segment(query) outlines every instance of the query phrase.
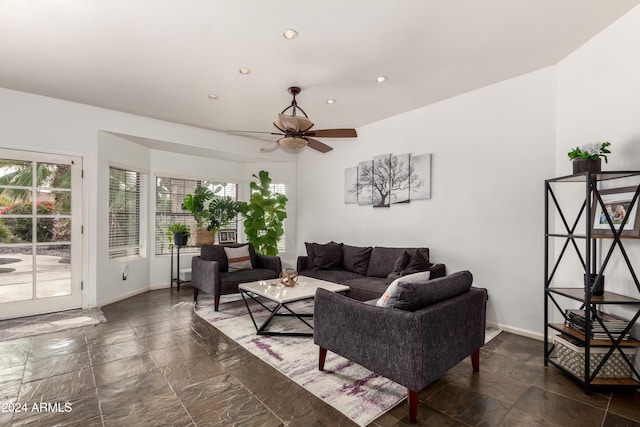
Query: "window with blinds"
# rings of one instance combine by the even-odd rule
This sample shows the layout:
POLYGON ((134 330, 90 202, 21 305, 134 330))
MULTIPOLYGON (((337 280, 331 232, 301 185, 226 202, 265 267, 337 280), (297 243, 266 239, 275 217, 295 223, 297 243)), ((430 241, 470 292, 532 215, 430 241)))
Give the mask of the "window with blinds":
MULTIPOLYGON (((283 183, 271 183, 269 186, 269 190, 273 193, 278 193, 286 196, 286 185, 283 183)), ((286 218, 283 223, 283 227, 284 233, 281 238, 278 242, 278 252, 285 252, 286 222, 286 218)))
MULTIPOLYGON (((169 240, 166 234, 170 225, 179 222, 189 225, 191 229, 191 237, 187 247, 181 249, 181 253, 198 253, 200 249, 192 246, 196 227, 195 220, 190 212, 182 209, 182 205, 185 195, 194 193, 195 189, 200 186, 208 187, 214 193, 214 197, 219 198, 230 197, 237 201, 237 185, 233 183, 222 183, 205 180, 174 178, 157 176, 156 181, 155 255, 170 254, 169 240)), ((237 231, 237 219, 224 228, 237 231)), ((216 236, 216 243, 220 237, 216 236)))
POLYGON ((145 256, 146 226, 146 208, 147 174, 114 167, 109 167, 109 260, 115 260, 128 257, 145 256))

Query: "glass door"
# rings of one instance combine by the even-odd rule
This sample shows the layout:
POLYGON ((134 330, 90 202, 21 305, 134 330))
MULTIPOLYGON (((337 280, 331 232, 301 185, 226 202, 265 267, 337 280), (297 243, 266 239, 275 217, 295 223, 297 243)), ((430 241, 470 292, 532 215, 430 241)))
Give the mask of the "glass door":
POLYGON ((77 308, 82 306, 81 283, 82 163, 82 158, 12 150, 0 149, 0 319, 12 318, 77 308))

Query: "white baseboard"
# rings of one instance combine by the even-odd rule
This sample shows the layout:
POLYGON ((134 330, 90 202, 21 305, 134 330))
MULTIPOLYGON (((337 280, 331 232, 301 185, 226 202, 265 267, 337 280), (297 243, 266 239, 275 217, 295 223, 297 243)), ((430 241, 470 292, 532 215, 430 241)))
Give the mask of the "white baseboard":
POLYGON ((513 327, 497 323, 487 321, 487 325, 500 329, 506 332, 512 333, 518 335, 523 336, 541 341, 544 341, 544 335, 541 333, 531 331, 513 327))
POLYGON ((118 302, 123 300, 146 292, 149 291, 149 288, 142 288, 133 291, 126 294, 121 295, 102 301, 97 306, 102 307, 113 303, 118 302))

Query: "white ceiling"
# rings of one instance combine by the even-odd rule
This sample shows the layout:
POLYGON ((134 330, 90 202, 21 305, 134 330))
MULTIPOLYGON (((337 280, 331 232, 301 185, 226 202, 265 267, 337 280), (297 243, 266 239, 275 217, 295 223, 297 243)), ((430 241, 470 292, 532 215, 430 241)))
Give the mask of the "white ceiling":
POLYGON ((303 89, 298 101, 318 128, 357 127, 556 63, 636 5, 639 0, 199 0, 1 0, 0 5, 0 86, 215 130, 247 130, 270 131, 276 115, 291 102, 286 88, 295 84, 303 89), (296 40, 286 40, 281 32, 290 27, 300 32, 296 40), (239 67, 249 67, 253 72, 246 76, 239 73, 239 67), (380 74, 389 77, 384 84, 374 82, 380 74), (215 102, 207 98, 212 92, 220 97, 215 102), (329 98, 337 99, 333 106, 324 102, 329 98))

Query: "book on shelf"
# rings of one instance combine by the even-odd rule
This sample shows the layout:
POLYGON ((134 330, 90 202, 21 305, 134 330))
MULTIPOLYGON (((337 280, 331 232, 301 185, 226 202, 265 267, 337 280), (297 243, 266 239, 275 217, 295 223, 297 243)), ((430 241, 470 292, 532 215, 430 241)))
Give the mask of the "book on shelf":
MULTIPOLYGON (((627 328, 628 322, 623 319, 607 313, 596 311, 597 320, 592 315, 590 318, 590 339, 607 340, 609 336, 606 331, 609 331, 614 340, 619 339, 623 331, 627 328)), ((574 309, 567 309, 565 317, 565 326, 586 334, 586 319, 584 310, 574 309)), ((622 339, 629 340, 629 333, 627 332, 622 339)))

